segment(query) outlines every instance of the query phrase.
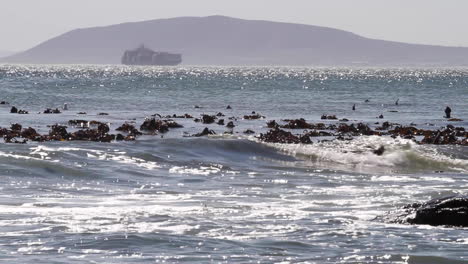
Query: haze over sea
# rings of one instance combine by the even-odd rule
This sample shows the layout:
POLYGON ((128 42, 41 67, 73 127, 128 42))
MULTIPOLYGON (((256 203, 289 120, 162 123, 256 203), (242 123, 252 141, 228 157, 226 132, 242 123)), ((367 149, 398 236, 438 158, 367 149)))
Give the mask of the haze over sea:
POLYGON ((266 121, 301 118, 314 123, 339 124, 337 120, 319 120, 322 114, 333 114, 357 122, 365 122, 372 126, 386 121, 435 130, 450 123, 443 116, 446 105, 452 107, 452 116, 466 121, 450 122, 454 126, 468 128, 468 69, 392 69, 259 67, 165 67, 0 65, 0 100, 11 103, 0 107, 0 127, 8 127, 15 122, 47 134, 50 125, 74 119, 96 120, 109 123, 112 131, 125 122, 134 122, 138 128, 145 118, 154 114, 167 115, 188 113, 192 115, 224 113, 225 119, 238 116, 231 136, 225 126, 199 124, 190 119, 176 119, 185 127, 171 130, 163 135, 144 135, 131 142, 29 142, 25 144, 0 144, 0 261, 7 263, 185 263, 468 263, 468 233, 466 228, 438 227, 384 223, 374 219, 407 204, 453 194, 465 194, 468 187, 468 148, 464 146, 419 145, 408 139, 371 136, 363 136, 351 141, 315 141, 312 145, 260 143, 255 136, 267 132, 266 121), (47 108, 61 107, 66 102, 69 110, 57 115, 37 114, 47 108), (209 137, 187 137, 201 131, 206 126, 218 133, 209 137), (28 115, 9 114, 12 105, 30 111, 28 115), (262 114, 266 119, 241 120, 253 111, 262 114), (371 151, 381 146, 387 150, 381 157, 371 151), (255 135, 244 135, 246 128, 255 131, 255 135), (350 110, 354 103, 357 111, 350 110))

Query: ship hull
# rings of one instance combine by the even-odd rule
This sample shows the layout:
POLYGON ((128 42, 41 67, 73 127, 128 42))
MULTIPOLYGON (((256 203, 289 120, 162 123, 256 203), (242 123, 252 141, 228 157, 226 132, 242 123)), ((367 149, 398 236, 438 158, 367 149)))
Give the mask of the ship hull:
POLYGON ((138 49, 125 51, 121 61, 125 65, 130 65, 153 66, 174 66, 179 65, 182 61, 182 54, 176 54, 165 52, 156 52, 150 49, 146 48, 142 45, 138 49))

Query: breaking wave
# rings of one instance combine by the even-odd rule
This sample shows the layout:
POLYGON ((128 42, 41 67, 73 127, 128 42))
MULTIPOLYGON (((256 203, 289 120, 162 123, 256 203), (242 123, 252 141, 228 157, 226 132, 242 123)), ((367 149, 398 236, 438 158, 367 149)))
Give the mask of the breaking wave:
POLYGON ((268 144, 288 154, 324 168, 332 169, 360 171, 367 172, 410 172, 441 171, 468 172, 468 159, 463 158, 464 152, 458 151, 457 146, 453 146, 445 148, 440 146, 419 145, 410 140, 399 138, 372 136, 363 136, 350 141, 340 141, 338 140, 316 143, 308 145, 298 144, 268 144), (383 146, 385 150, 382 155, 377 155, 373 151, 383 146))

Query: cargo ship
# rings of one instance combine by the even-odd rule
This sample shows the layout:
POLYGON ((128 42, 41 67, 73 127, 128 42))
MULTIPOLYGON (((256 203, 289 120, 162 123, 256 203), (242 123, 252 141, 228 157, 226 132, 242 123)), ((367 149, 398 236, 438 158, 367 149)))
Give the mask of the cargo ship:
POLYGON ((176 54, 165 52, 156 52, 142 45, 134 50, 129 50, 125 51, 121 62, 125 65, 147 65, 170 66, 174 66, 180 64, 182 61, 182 54, 176 54))

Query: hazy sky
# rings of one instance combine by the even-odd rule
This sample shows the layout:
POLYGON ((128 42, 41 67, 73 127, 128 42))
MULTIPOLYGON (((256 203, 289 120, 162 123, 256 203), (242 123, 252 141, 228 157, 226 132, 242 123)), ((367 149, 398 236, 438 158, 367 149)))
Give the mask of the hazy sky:
POLYGON ((194 16, 223 15, 249 19, 257 19, 292 22, 332 27, 347 30, 367 37, 416 43, 461 46, 468 46, 468 0, 0 0, 0 50, 20 51, 31 47, 50 38, 76 28, 88 27, 135 21, 182 16, 194 16))

